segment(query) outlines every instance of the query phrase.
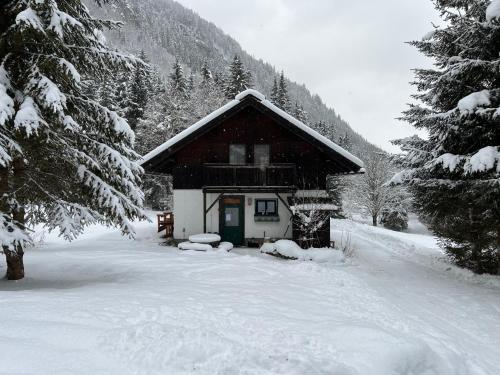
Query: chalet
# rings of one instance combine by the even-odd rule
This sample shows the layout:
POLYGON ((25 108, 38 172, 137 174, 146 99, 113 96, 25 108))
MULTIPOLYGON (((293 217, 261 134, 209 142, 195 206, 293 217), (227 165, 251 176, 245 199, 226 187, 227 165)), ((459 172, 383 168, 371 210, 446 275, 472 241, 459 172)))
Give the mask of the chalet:
POLYGON ((359 159, 269 102, 262 94, 254 90, 245 90, 230 102, 161 145, 143 157, 142 165, 148 173, 173 175, 173 210, 175 221, 173 235, 175 240, 186 240, 191 234, 204 233, 219 233, 223 240, 238 245, 261 242, 265 238, 293 238, 295 232, 291 226, 292 211, 289 206, 294 196, 313 191, 325 192, 327 175, 354 173, 359 172, 364 165, 359 159))

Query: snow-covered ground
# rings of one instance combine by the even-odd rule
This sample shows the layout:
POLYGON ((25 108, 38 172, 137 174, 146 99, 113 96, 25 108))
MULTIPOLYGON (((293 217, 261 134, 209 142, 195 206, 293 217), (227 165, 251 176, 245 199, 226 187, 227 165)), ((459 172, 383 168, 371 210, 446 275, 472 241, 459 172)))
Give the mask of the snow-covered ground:
POLYGON ((433 238, 426 234, 397 233, 348 221, 334 223, 335 229, 349 231, 354 249, 353 259, 341 264, 282 260, 250 250, 236 249, 231 252, 185 252, 158 245, 154 223, 140 223, 138 240, 128 241, 113 230, 95 227, 75 242, 67 244, 48 236, 44 245, 28 251, 26 258, 27 279, 19 282, 0 281, 0 374, 107 374, 260 374, 368 374, 372 375, 411 374, 499 374, 500 366, 500 282, 495 277, 478 277, 449 265, 443 260, 433 238))

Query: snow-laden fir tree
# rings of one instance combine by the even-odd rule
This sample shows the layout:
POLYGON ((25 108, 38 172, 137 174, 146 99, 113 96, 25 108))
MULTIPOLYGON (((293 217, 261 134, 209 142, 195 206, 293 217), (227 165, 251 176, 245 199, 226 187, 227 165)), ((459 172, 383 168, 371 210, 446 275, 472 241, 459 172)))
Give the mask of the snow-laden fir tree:
POLYGON ((296 101, 294 107, 293 112, 293 116, 297 119, 303 123, 307 125, 309 121, 309 117, 307 111, 305 111, 303 106, 296 101))
POLYGON ((173 66, 171 74, 169 75, 170 83, 171 93, 176 96, 180 99, 182 98, 187 99, 189 96, 189 85, 188 81, 185 77, 183 69, 181 65, 177 59, 173 66))
POLYGON ((385 227, 392 230, 401 231, 408 228, 408 214, 411 203, 411 197, 408 192, 404 187, 400 186, 389 185, 387 188, 389 189, 389 198, 386 204, 382 209, 380 215, 380 223, 385 227))
POLYGON ((204 85, 208 85, 209 83, 214 81, 214 78, 207 62, 208 61, 204 61, 202 66, 201 69, 201 74, 202 80, 201 84, 204 85))
POLYGON ((231 64, 229 68, 229 72, 228 76, 226 80, 226 88, 225 92, 228 99, 234 99, 236 95, 245 90, 251 88, 251 76, 250 71, 246 70, 238 55, 235 55, 231 64))
POLYGON ((334 124, 322 120, 312 125, 312 128, 327 138, 335 142, 336 135, 336 131, 337 131, 334 124))
MULTIPOLYGON (((148 92, 150 88, 150 70, 143 67, 144 66, 137 65, 134 71, 132 80, 130 82, 128 88, 128 103, 126 117, 131 128, 135 130, 140 119, 144 118, 144 113, 148 98, 148 92)), ((141 51, 140 58, 144 63, 148 62, 147 58, 143 50, 141 51)))
POLYGON ((139 187, 142 169, 134 160, 139 156, 132 150, 134 135, 126 121, 115 113, 84 94, 81 83, 82 77, 104 77, 120 68, 129 68, 138 63, 135 59, 109 49, 103 42, 101 30, 105 27, 113 27, 115 23, 92 18, 80 0, 57 1, 53 0, 16 0, 0 5, 0 105, 0 242, 7 261, 7 279, 19 279, 24 276, 23 255, 25 246, 30 242, 27 228, 42 222, 50 229, 59 229, 61 235, 71 240, 81 233, 85 225, 98 222, 110 225, 118 225, 124 234, 133 235, 132 219, 145 216, 142 211, 143 195, 139 187))
POLYGON ((424 54, 434 59, 436 66, 432 69, 416 69, 416 84, 419 93, 415 97, 423 104, 413 104, 404 114, 403 119, 419 129, 425 129, 429 135, 427 139, 413 137, 395 142, 406 152, 403 162, 406 170, 396 176, 395 181, 403 181, 409 185, 416 198, 416 205, 447 252, 458 264, 478 272, 500 273, 500 37, 500 5, 497 0, 436 0, 435 5, 444 20, 443 26, 436 28, 420 41, 411 42, 424 54))
POLYGON ((274 77, 273 84, 271 91, 270 98, 271 103, 277 105, 279 98, 279 90, 278 83, 276 77, 274 77))
POLYGON ((343 134, 345 135, 340 135, 338 139, 338 142, 339 146, 340 146, 346 150, 351 151, 352 146, 350 138, 348 133, 347 132, 343 134))
POLYGON ((280 75, 280 77, 278 87, 278 95, 277 106, 286 112, 290 112, 291 108, 291 102, 289 96, 287 83, 284 74, 283 70, 280 75))
POLYGON ((292 109, 291 106, 291 102, 289 96, 287 83, 283 71, 280 74, 279 79, 274 78, 273 85, 271 91, 270 97, 270 101, 275 105, 286 112, 290 113, 292 109))

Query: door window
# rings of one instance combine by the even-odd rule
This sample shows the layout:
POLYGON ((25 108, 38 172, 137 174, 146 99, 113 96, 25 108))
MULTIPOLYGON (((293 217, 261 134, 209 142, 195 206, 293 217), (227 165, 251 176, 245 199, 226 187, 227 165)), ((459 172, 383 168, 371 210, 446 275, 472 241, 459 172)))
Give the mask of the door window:
POLYGON ((239 225, 239 208, 237 207, 226 207, 225 210, 225 225, 229 227, 238 227, 239 225))
POLYGON ((245 164, 246 162, 246 146, 243 144, 230 144, 229 149, 229 163, 233 165, 240 164, 245 164))

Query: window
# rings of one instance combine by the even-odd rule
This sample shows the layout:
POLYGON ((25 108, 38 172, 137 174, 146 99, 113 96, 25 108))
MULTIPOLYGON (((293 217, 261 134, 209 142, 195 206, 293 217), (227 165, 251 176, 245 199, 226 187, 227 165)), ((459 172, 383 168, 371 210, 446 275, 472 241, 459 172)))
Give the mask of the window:
POLYGON ((270 146, 267 144, 257 144, 259 145, 254 145, 254 164, 259 165, 268 165, 270 161, 270 146))
POLYGON ((229 163, 233 165, 238 164, 246 164, 246 146, 242 144, 230 144, 229 151, 229 163))
POLYGON ((255 216, 278 216, 278 204, 277 199, 256 199, 255 202, 255 216))

